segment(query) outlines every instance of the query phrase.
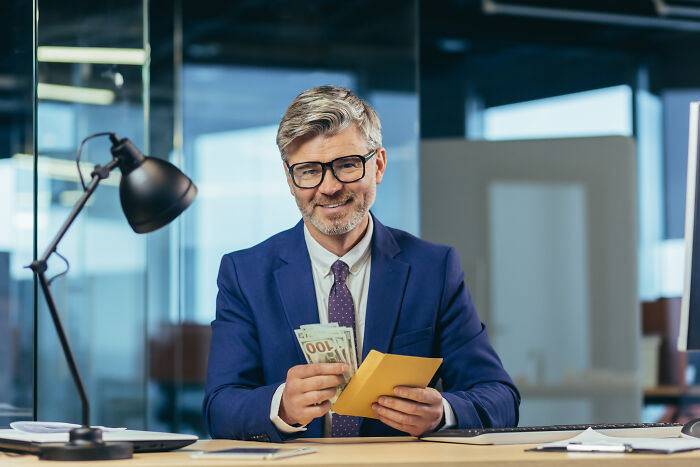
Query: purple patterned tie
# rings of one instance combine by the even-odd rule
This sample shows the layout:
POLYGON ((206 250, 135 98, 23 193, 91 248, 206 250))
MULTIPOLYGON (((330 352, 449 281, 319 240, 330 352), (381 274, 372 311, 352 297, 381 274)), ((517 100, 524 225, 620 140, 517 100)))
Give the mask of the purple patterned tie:
MULTIPOLYGON (((356 336, 355 327, 355 311, 352 297, 348 288, 345 282, 349 272, 349 266, 341 260, 337 260, 331 267, 334 277, 334 283, 329 294, 328 309, 328 322, 337 322, 339 326, 353 328, 353 335, 356 336)), ((359 428, 360 418, 353 416, 345 416, 333 413, 331 422, 332 430, 332 437, 354 437, 359 436, 359 428)))

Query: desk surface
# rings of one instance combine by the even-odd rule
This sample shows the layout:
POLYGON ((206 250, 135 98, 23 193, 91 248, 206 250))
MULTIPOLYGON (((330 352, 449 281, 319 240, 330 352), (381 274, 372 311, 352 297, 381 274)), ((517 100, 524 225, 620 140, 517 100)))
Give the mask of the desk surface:
POLYGON ((178 451, 163 453, 136 454, 132 460, 75 463, 40 461, 34 456, 15 456, 0 453, 0 464, 4 466, 43 465, 78 465, 83 467, 104 466, 188 466, 209 467, 232 466, 241 467, 267 465, 354 466, 468 466, 472 465, 505 466, 556 466, 564 463, 599 467, 625 465, 681 467, 700 464, 700 451, 668 455, 621 454, 534 452, 524 452, 533 445, 486 446, 425 442, 407 438, 359 438, 339 440, 315 439, 299 440, 286 444, 286 446, 313 446, 318 448, 318 453, 276 460, 258 461, 195 459, 189 457, 190 453, 200 450, 214 450, 246 445, 260 446, 260 443, 224 440, 200 441, 189 447, 178 451))

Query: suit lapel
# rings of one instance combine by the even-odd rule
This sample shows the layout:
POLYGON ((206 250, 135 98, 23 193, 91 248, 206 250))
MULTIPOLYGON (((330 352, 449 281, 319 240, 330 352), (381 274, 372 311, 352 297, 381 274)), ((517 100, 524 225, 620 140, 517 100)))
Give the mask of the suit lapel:
MULTIPOLYGON (((395 258, 401 251, 390 231, 373 216, 374 226, 370 279, 363 346, 362 359, 373 349, 383 352, 388 351, 398 320, 410 268, 408 264, 395 258)), ((291 330, 297 329, 304 324, 319 323, 318 310, 310 260, 304 238, 303 221, 300 221, 280 245, 279 255, 284 264, 275 271, 274 275, 280 298, 291 330)), ((297 348, 301 361, 305 360, 300 348, 297 348)))
POLYGON ((372 249, 370 279, 363 346, 362 359, 364 359, 372 348, 384 353, 388 351, 398 320, 410 267, 407 263, 395 259, 401 250, 389 230, 374 218, 374 235, 372 241, 372 249))
MULTIPOLYGON (((302 220, 291 231, 290 237, 280 245, 280 257, 284 263, 281 267, 274 271, 274 275, 279 294, 287 319, 292 331, 304 324, 319 323, 318 310, 310 260, 304 238, 302 220)), ((297 350, 302 361, 306 361, 298 345, 297 350)))

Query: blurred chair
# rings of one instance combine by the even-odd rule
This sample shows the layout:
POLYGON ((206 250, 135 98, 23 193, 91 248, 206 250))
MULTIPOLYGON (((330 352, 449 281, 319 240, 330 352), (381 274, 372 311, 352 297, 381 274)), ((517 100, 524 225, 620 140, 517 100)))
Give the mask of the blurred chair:
POLYGON ((177 324, 165 323, 159 326, 157 332, 151 335, 149 342, 149 377, 157 386, 163 398, 156 411, 157 419, 167 425, 169 430, 176 432, 189 431, 205 436, 207 432, 201 412, 201 402, 203 397, 211 335, 211 327, 207 325, 186 322, 177 324))
POLYGON ((642 302, 642 319, 643 335, 656 335, 661 337, 659 352, 659 362, 657 380, 660 386, 672 385, 683 388, 687 385, 685 376, 688 354, 677 351, 677 344, 680 322, 680 313, 681 297, 661 298, 654 301, 648 301, 642 302))
POLYGON ((665 405, 665 411, 658 421, 683 423, 700 416, 700 389, 697 385, 700 366, 700 354, 692 352, 688 353, 677 351, 677 342, 679 333, 681 297, 663 297, 653 301, 642 302, 642 315, 643 335, 648 336, 660 336, 660 342, 658 353, 658 361, 657 386, 645 389, 644 400, 646 405, 665 405))

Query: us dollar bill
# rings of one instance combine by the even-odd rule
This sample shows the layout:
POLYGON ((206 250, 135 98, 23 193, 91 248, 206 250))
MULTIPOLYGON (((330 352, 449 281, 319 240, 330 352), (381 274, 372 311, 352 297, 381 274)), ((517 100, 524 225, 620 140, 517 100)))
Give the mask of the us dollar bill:
POLYGON ((347 363, 350 367, 350 371, 344 374, 344 382, 338 386, 335 396, 329 401, 333 404, 354 374, 358 366, 358 361, 353 330, 348 327, 342 327, 335 323, 315 324, 302 325, 295 333, 307 363, 347 363))
MULTIPOLYGON (((303 352, 308 363, 338 363, 345 362, 340 350, 337 346, 336 340, 331 337, 307 337, 300 338, 300 343, 303 352)), ((350 380, 351 375, 343 374, 344 380, 337 388, 335 394, 330 400, 331 404, 335 403, 340 394, 350 380)))

